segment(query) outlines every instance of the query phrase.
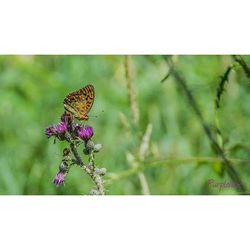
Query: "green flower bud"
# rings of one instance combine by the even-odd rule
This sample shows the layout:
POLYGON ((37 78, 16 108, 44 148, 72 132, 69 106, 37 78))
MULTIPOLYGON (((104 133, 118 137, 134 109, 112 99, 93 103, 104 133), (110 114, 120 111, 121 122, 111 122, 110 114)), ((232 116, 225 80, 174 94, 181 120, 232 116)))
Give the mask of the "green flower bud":
POLYGON ((94 147, 94 152, 99 152, 101 150, 102 146, 102 144, 95 144, 94 147))
POLYGON ((93 150, 95 145, 93 141, 90 140, 89 139, 85 145, 85 147, 88 151, 92 151, 93 150))
POLYGON ((65 172, 64 173, 68 171, 68 164, 64 161, 62 161, 59 167, 59 171, 61 172, 65 172))

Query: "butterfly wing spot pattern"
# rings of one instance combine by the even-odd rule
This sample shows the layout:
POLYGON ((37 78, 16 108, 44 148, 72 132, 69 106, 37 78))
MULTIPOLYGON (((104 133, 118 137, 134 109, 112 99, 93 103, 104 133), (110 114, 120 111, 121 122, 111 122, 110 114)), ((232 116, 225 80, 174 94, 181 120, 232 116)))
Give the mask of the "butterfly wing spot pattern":
POLYGON ((75 91, 67 95, 64 100, 64 106, 65 110, 72 114, 74 117, 80 120, 88 120, 88 113, 90 110, 94 102, 95 94, 94 86, 90 84, 89 84, 77 91, 75 91))

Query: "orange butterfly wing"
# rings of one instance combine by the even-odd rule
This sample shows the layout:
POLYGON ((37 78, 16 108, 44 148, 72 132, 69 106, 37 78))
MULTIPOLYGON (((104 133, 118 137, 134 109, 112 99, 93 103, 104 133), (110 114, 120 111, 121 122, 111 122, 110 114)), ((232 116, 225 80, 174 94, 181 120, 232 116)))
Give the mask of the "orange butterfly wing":
POLYGON ((64 108, 69 112, 74 115, 77 119, 82 120, 88 120, 88 116, 87 114, 90 110, 93 105, 95 96, 95 93, 94 86, 90 84, 84 87, 77 91, 71 93, 66 96, 64 100, 64 108))

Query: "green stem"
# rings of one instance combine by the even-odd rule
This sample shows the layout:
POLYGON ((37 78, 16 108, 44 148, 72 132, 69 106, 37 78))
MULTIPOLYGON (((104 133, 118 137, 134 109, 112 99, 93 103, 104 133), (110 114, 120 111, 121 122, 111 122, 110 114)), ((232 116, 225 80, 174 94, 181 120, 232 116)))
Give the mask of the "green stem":
POLYGON ((84 164, 78 153, 76 146, 74 143, 70 143, 70 147, 73 154, 76 159, 77 165, 79 165, 91 178, 95 184, 100 195, 104 195, 105 193, 104 184, 102 179, 100 175, 95 172, 95 168, 92 168, 84 164))
MULTIPOLYGON (((225 161, 222 158, 218 157, 187 157, 185 158, 171 158, 158 160, 150 161, 145 161, 143 165, 139 166, 138 167, 123 171, 118 174, 114 173, 110 173, 108 177, 108 182, 118 181, 118 180, 126 178, 137 174, 142 171, 149 169, 158 167, 168 167, 170 163, 171 164, 175 164, 192 163, 192 162, 199 163, 210 163, 221 162, 225 161), (161 165, 159 166, 159 164, 164 164, 165 162, 165 165, 161 165)), ((243 159, 233 158, 229 158, 227 159, 231 162, 238 163, 250 163, 250 159, 242 160, 243 159)))

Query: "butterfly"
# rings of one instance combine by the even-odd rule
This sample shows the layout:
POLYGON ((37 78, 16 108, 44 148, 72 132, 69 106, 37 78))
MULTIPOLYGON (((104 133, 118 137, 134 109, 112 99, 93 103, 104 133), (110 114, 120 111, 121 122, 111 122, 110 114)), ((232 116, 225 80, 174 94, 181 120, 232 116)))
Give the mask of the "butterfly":
POLYGON ((77 91, 75 91, 67 95, 64 100, 64 106, 65 110, 72 114, 74 117, 80 120, 88 120, 89 117, 88 114, 94 102, 95 94, 94 86, 90 84, 89 84, 77 91))

